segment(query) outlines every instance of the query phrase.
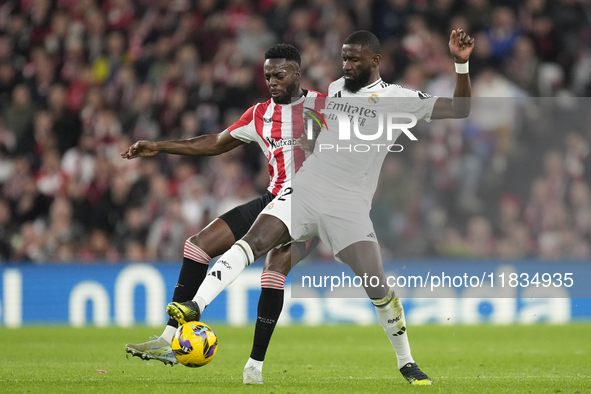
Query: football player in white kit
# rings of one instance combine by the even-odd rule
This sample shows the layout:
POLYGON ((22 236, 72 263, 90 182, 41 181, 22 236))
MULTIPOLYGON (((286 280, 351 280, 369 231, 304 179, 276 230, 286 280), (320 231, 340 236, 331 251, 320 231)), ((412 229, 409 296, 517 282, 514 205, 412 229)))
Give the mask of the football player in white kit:
MULTIPOLYGON (((317 235, 333 252, 337 259, 349 265, 357 276, 378 277, 380 282, 364 285, 367 294, 376 309, 377 315, 396 353, 399 370, 408 382, 415 385, 430 385, 433 381, 420 370, 411 355, 402 305, 393 290, 388 289, 379 247, 369 215, 371 201, 377 185, 379 170, 388 151, 387 146, 373 145, 356 134, 346 141, 341 140, 338 116, 327 116, 328 128, 321 132, 313 154, 307 159, 289 187, 284 188, 261 213, 247 234, 220 258, 211 270, 221 270, 225 281, 217 286, 202 286, 193 301, 182 303, 173 302, 166 308, 169 315, 181 322, 200 319, 201 311, 247 266, 276 246, 317 235), (371 146, 368 151, 355 149, 355 144, 371 146)), ((355 32, 345 40, 342 50, 344 76, 330 85, 326 109, 336 109, 350 116, 352 129, 356 125, 363 136, 374 134, 379 126, 379 116, 373 116, 384 110, 400 114, 411 114, 417 119, 465 118, 469 115, 471 90, 468 69, 468 60, 474 46, 474 40, 460 28, 451 32, 449 47, 456 64, 457 79, 453 99, 432 97, 419 92, 383 82, 379 75, 380 44, 375 35, 366 31, 355 32), (384 105, 373 108, 382 98, 384 105)), ((390 141, 394 142, 397 136, 394 132, 390 141)), ((382 126, 388 122, 382 117, 382 126)))

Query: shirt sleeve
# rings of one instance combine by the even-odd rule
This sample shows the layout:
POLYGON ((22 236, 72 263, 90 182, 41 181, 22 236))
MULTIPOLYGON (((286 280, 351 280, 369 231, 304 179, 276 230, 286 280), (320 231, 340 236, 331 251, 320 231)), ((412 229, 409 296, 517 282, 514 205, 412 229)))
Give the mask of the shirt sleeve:
POLYGON ((414 114, 418 120, 423 120, 430 121, 435 103, 438 97, 427 94, 420 91, 406 88, 400 88, 400 92, 406 97, 413 98, 412 100, 405 100, 401 105, 400 110, 414 114))
POLYGON ((336 95, 335 94, 342 90, 343 86, 342 78, 332 82, 329 86, 328 91, 328 97, 332 97, 336 95))
POLYGON ((254 117, 255 115, 255 107, 257 106, 252 106, 243 114, 239 120, 228 128, 231 136, 243 142, 248 143, 256 140, 257 136, 254 117))

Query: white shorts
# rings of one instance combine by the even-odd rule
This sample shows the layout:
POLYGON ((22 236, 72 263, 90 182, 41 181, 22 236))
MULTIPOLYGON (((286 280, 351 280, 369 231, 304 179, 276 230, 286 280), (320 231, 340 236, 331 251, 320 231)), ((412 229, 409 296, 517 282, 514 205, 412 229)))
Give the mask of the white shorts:
POLYGON ((261 213, 275 216, 284 223, 295 241, 304 241, 313 236, 319 236, 322 241, 335 255, 348 246, 359 241, 377 241, 369 213, 370 207, 368 203, 353 193, 328 191, 324 187, 322 191, 305 185, 295 185, 283 189, 267 206, 261 213))

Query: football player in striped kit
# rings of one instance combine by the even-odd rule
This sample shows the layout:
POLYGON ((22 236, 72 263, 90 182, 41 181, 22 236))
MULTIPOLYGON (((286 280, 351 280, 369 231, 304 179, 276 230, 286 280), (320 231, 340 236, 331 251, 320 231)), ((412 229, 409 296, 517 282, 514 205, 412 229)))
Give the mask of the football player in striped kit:
MULTIPOLYGON (((204 135, 185 140, 154 142, 142 140, 135 143, 121 153, 122 158, 129 159, 152 156, 161 153, 195 156, 209 156, 222 154, 245 143, 257 142, 268 161, 270 183, 264 195, 225 213, 213 221, 199 233, 189 238, 185 243, 182 266, 173 296, 173 302, 184 302, 192 299, 206 277, 209 263, 212 258, 224 253, 238 240, 244 236, 264 207, 285 187, 289 187, 291 179, 305 159, 305 152, 295 143, 304 131, 304 118, 293 119, 292 114, 303 113, 303 106, 314 108, 322 104, 324 95, 314 91, 302 89, 300 85, 300 53, 293 45, 277 44, 265 52, 264 74, 271 97, 267 102, 257 104, 248 109, 236 123, 217 135, 204 135)), ((161 336, 144 343, 125 345, 126 352, 146 360, 154 359, 173 365, 178 363, 170 347, 171 340, 178 325, 176 319, 170 318, 161 336)), ((259 318, 262 328, 258 329, 265 338, 270 338, 269 325, 270 318, 266 317, 265 308, 277 309, 277 303, 283 304, 283 284, 273 278, 275 274, 264 274, 262 278, 262 292, 260 300, 260 308, 263 316, 259 318)), ((269 252, 266 263, 267 268, 277 265, 290 266, 293 257, 297 261, 305 256, 315 242, 306 242, 293 249, 288 246, 269 252), (292 250, 301 255, 292 257, 292 250)), ((219 271, 213 270, 206 280, 221 281, 226 280, 219 271)))

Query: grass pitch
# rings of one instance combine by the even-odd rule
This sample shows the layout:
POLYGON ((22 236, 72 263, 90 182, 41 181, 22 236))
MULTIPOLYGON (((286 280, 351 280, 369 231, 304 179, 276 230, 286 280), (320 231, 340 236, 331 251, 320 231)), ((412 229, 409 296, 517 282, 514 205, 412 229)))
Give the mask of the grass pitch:
POLYGON ((172 368, 157 362, 125 357, 124 346, 126 342, 142 342, 161 330, 146 328, 46 328, 1 329, 0 393, 120 393, 379 393, 383 392, 482 393, 591 393, 591 324, 577 324, 566 326, 436 326, 410 327, 410 337, 413 355, 421 367, 434 381, 433 387, 414 387, 407 384, 397 370, 394 353, 380 326, 280 327, 276 330, 263 371, 265 384, 261 386, 243 386, 242 370, 250 352, 253 328, 214 327, 220 346, 215 359, 205 367, 193 369, 178 365, 172 368))

